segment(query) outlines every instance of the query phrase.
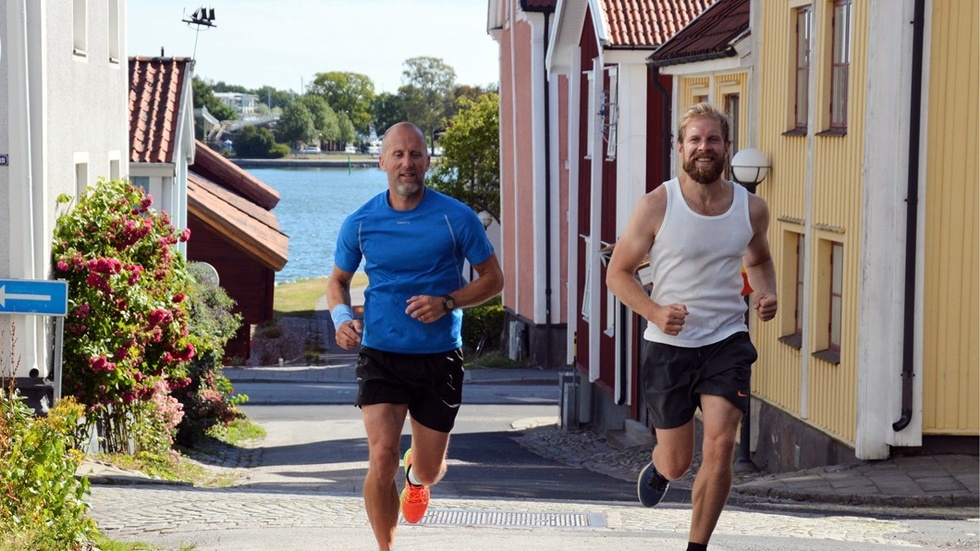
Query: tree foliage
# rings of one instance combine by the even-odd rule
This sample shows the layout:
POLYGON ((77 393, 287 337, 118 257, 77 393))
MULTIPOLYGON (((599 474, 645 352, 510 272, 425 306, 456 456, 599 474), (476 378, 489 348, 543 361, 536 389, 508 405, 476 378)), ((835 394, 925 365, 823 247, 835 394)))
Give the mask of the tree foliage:
POLYGON ((499 220, 500 211, 499 174, 499 95, 491 92, 472 100, 464 96, 457 101, 458 112, 450 122, 439 142, 444 150, 429 180, 429 185, 462 201, 478 212, 486 210, 499 220))
MULTIPOLYGON (((312 117, 314 129, 316 130, 314 139, 324 142, 335 142, 341 139, 341 133, 340 119, 334 109, 320 96, 312 94, 307 94, 297 99, 296 103, 306 107, 312 117)), ((305 139, 301 141, 309 141, 305 139)))
POLYGON ((382 93, 375 97, 372 108, 374 116, 374 128, 378 136, 382 136, 388 128, 398 122, 403 121, 408 119, 404 106, 405 100, 400 94, 382 93))
MULTIPOLYGON (((289 144, 296 149, 300 144, 312 142, 318 135, 314 118, 308 107, 302 102, 297 101, 283 110, 276 127, 276 134, 280 142, 289 144)), ((236 142, 236 152, 238 147, 236 142)))
POLYGON ((282 109, 293 103, 294 99, 294 94, 287 90, 279 90, 271 86, 266 85, 256 89, 253 93, 259 97, 259 101, 264 103, 271 109, 278 108, 282 109))
POLYGON ((407 119, 419 126, 430 139, 430 147, 434 150, 434 137, 436 132, 444 127, 448 119, 448 114, 451 110, 454 94, 456 75, 454 70, 440 59, 431 57, 415 57, 404 61, 403 86, 398 90, 404 99, 404 106, 407 119))
POLYGON ((206 107, 209 112, 218 120, 234 120, 238 118, 237 112, 232 108, 222 103, 214 94, 210 84, 199 78, 195 77, 192 82, 192 87, 193 103, 195 107, 206 107))
POLYGON ((273 133, 267 128, 250 125, 244 127, 233 139, 233 146, 236 153, 239 157, 246 158, 278 158, 283 156, 289 152, 288 147, 284 145, 277 144, 273 133), (285 147, 285 151, 280 150, 285 147))
POLYGON ((367 135, 372 120, 371 109, 375 94, 373 81, 365 75, 351 72, 335 72, 317 73, 312 84, 308 88, 308 93, 322 97, 335 112, 346 114, 357 132, 367 135))

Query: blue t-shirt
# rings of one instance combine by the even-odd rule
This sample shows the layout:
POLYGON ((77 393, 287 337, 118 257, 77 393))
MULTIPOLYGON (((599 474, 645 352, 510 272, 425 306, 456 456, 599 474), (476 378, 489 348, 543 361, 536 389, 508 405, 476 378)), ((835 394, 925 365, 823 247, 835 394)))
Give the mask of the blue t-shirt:
POLYGON ((441 296, 455 291, 466 285, 462 273, 464 258, 473 266, 487 261, 493 253, 493 248, 479 219, 471 208, 457 200, 426 187, 421 203, 411 211, 397 211, 388 204, 388 190, 376 195, 346 218, 339 233, 334 261, 337 268, 354 274, 363 259, 369 281, 365 296, 363 345, 388 352, 418 354, 438 353, 461 347, 462 312, 458 309, 430 324, 425 324, 404 313, 409 298, 416 295, 441 296))

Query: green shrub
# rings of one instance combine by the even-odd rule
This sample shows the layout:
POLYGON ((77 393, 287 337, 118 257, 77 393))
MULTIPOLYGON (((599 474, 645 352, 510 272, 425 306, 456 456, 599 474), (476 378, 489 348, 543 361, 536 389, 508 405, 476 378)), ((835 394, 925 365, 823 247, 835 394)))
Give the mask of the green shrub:
POLYGON ((66 551, 83 549, 96 532, 95 523, 87 515, 88 506, 83 498, 89 487, 88 480, 74 477, 84 454, 69 446, 70 439, 85 409, 70 398, 61 399, 46 417, 36 417, 10 384, 0 386, 0 495, 0 548, 34 551, 66 551))
POLYGON ((247 400, 247 395, 233 395, 233 388, 229 379, 224 375, 222 361, 226 344, 235 334, 241 325, 242 315, 232 312, 235 303, 222 288, 204 276, 201 265, 192 263, 187 267, 193 279, 188 289, 187 306, 189 317, 188 330, 196 351, 195 358, 189 363, 188 374, 190 382, 187 386, 173 390, 173 395, 183 406, 183 416, 177 428, 176 442, 184 446, 193 447, 214 426, 225 426, 244 415, 236 407, 247 400))
POLYGON ((268 154, 269 158, 283 158, 291 153, 290 147, 285 144, 278 144, 278 143, 272 146, 268 154))
POLYGON ((505 311, 502 305, 501 297, 497 296, 481 305, 465 309, 462 329, 462 333, 464 349, 470 353, 479 351, 481 353, 485 351, 499 349, 499 343, 503 330, 505 311), (484 344, 480 347, 481 340, 484 344))
MULTIPOLYGON (((183 258, 174 245, 189 238, 189 230, 177 231, 167 214, 150 208, 152 197, 126 181, 112 179, 88 188, 77 204, 58 217, 52 247, 54 276, 68 281, 69 310, 64 322, 64 391, 86 407, 85 422, 99 426, 102 451, 121 452, 135 444, 135 450, 167 455, 182 411, 169 392, 190 383, 186 367, 195 354, 195 345, 189 335, 186 297, 191 280, 183 258)), ((64 206, 74 200, 63 194, 57 201, 64 206)))

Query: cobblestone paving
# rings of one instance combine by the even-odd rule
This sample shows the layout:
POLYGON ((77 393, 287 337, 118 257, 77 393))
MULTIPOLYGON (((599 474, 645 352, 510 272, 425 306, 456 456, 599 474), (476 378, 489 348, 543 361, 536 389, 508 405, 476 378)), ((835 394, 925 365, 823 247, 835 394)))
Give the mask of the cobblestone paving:
MULTIPOLYGON (((108 536, 126 539, 155 534, 191 534, 195 532, 248 528, 360 528, 368 525, 360 496, 327 495, 310 491, 273 491, 235 487, 216 489, 158 485, 148 486, 95 485, 91 490, 92 515, 108 536)), ((910 529, 904 522, 846 516, 788 515, 729 509, 723 513, 715 534, 807 538, 907 547, 913 545, 902 541, 910 529)), ((598 514, 604 521, 597 527, 576 527, 575 530, 624 531, 684 535, 689 530, 690 506, 669 504, 653 509, 606 503, 568 503, 491 500, 443 499, 433 496, 432 511, 512 512, 598 514)), ((573 465, 581 465, 610 475, 632 480, 637 470, 648 461, 649 450, 641 446, 614 449, 602 438, 590 432, 567 433, 550 425, 528 429, 516 438, 522 445, 545 456, 573 465), (562 455, 553 450, 571 450, 562 455)), ((240 448, 231 454, 228 448, 215 447, 195 454, 196 460, 216 471, 235 472, 246 478, 248 470, 261 464, 261 448, 240 448)), ((553 530, 557 528, 530 526, 532 530, 553 530)))
MULTIPOLYGON (((92 488, 93 516, 109 537, 137 537, 148 534, 184 533, 239 528, 346 528, 367 526, 367 521, 360 497, 328 496, 298 493, 240 491, 236 489, 205 490, 182 487, 97 486, 92 488)), ((898 539, 910 530, 903 522, 843 516, 805 517, 743 511, 726 510, 720 520, 715 534, 804 538, 900 546, 913 546, 898 539)), ((604 503, 573 503, 448 499, 434 498, 431 507, 441 511, 519 511, 541 513, 589 513, 603 515, 606 527, 573 529, 644 531, 654 534, 687 534, 690 521, 689 507, 669 505, 653 509, 604 503)), ((541 529, 556 530, 555 526, 541 529)))

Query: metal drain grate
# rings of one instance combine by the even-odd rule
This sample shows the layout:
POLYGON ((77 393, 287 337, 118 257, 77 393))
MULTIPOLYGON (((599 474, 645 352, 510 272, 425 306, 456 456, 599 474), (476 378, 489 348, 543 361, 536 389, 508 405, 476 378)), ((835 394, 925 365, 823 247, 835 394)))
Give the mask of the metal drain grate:
POLYGON ((561 513, 530 512, 462 510, 435 509, 429 509, 419 524, 432 525, 515 527, 587 528, 605 528, 606 524, 604 516, 600 513, 587 513, 583 512, 561 513))

